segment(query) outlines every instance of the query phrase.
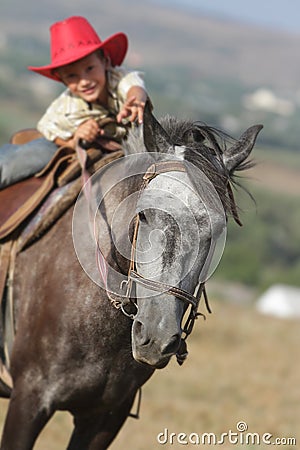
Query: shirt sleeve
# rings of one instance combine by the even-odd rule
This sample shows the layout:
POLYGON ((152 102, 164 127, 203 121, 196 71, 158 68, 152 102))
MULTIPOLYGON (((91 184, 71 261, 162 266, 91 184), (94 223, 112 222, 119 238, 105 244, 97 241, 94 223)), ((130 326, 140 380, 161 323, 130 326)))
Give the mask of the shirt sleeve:
POLYGON ((72 125, 68 119, 67 115, 68 105, 68 99, 65 91, 59 97, 52 102, 38 123, 37 126, 38 131, 40 131, 47 140, 54 141, 58 136, 62 139, 67 140, 71 138, 73 134, 73 129, 72 125))
POLYGON ((130 88, 134 86, 138 86, 142 88, 146 91, 146 89, 142 73, 137 71, 133 71, 131 72, 127 72, 121 79, 118 85, 118 90, 119 94, 124 101, 130 88))

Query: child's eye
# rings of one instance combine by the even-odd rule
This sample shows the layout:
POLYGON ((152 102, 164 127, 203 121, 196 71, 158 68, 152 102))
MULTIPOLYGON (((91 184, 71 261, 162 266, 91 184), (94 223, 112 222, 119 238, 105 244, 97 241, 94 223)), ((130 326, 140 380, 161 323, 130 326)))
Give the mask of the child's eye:
POLYGON ((64 77, 68 80, 72 80, 76 78, 76 74, 71 73, 65 76, 67 77, 64 77))
POLYGON ((94 66, 88 66, 87 70, 90 71, 92 71, 94 68, 94 66))

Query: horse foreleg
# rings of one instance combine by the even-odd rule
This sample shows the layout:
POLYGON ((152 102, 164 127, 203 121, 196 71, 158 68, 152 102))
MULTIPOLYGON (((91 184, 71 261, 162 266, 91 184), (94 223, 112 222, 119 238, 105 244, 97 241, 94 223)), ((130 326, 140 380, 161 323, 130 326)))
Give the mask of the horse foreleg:
POLYGON ((112 442, 130 413, 134 398, 134 396, 118 407, 115 411, 108 412, 107 414, 95 413, 90 414, 74 415, 74 421, 75 427, 70 441, 67 450, 106 450, 112 442))
POLYGON ((28 392, 28 386, 26 390, 15 388, 13 389, 5 422, 0 449, 3 450, 31 450, 39 434, 50 418, 53 413, 46 408, 42 406, 41 397, 36 391, 28 392))

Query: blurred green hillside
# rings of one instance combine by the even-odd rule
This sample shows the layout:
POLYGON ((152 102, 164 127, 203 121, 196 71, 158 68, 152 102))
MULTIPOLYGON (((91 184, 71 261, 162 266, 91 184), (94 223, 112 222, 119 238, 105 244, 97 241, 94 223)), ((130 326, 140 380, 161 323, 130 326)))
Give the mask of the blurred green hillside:
POLYGON ((300 60, 296 57, 300 44, 300 35, 268 30, 261 28, 181 10, 164 5, 163 1, 147 0, 143 2, 136 0, 113 0, 104 2, 77 0, 71 5, 55 0, 50 3, 28 0, 26 4, 18 0, 3 0, 1 4, 0 29, 0 59, 1 139, 5 140, 16 124, 34 124, 58 89, 57 84, 27 71, 27 65, 41 65, 49 61, 49 27, 53 22, 73 14, 84 14, 99 32, 103 39, 117 31, 123 31, 128 34, 130 46, 126 60, 126 65, 145 71, 145 78, 158 115, 166 113, 192 117, 224 128, 235 135, 252 123, 262 122, 266 126, 260 140, 264 144, 298 150, 298 125, 300 117, 300 60), (6 119, 11 110, 15 121, 6 119))

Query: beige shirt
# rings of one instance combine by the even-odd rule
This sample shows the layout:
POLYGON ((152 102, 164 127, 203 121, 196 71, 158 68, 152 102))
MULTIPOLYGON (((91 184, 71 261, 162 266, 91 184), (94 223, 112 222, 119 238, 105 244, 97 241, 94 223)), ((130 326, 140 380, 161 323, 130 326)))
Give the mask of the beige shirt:
POLYGON ((110 94, 108 102, 108 109, 98 104, 90 104, 79 97, 74 95, 67 89, 55 100, 51 104, 44 115, 38 123, 37 127, 47 140, 54 141, 57 137, 67 141, 73 136, 79 125, 91 118, 97 120, 102 119, 112 114, 115 115, 119 112, 126 99, 126 96, 130 88, 134 86, 139 86, 145 89, 144 81, 140 72, 132 71, 127 71, 122 68, 111 68, 108 72, 108 90, 110 94))

